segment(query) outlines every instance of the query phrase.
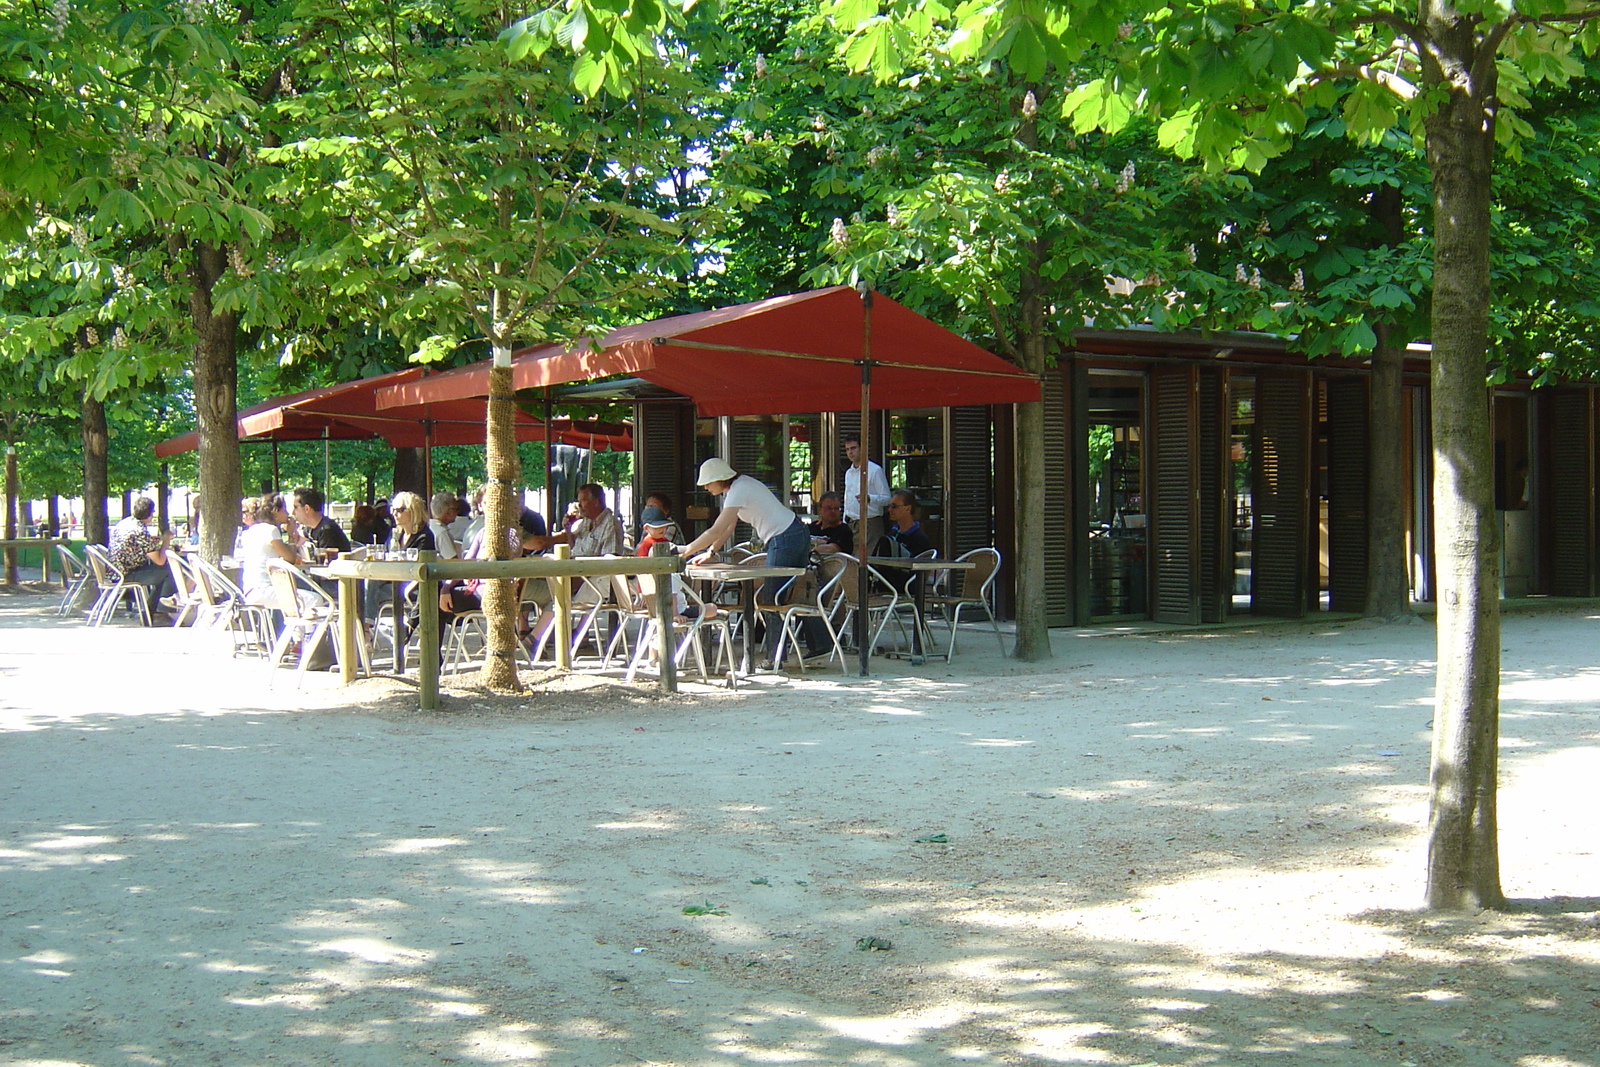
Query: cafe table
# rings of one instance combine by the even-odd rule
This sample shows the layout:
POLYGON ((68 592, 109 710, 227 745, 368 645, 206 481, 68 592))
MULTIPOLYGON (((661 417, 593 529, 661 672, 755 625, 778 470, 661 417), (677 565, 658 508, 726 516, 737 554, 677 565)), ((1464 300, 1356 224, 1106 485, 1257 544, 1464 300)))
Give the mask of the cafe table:
MULTIPOLYGON (((42 583, 49 584, 51 563, 50 556, 56 546, 72 544, 69 539, 35 537, 0 540, 0 550, 40 548, 42 561, 42 583)), ((63 589, 67 584, 66 577, 63 573, 63 589)))
POLYGON ((751 670, 755 609, 756 584, 769 578, 789 578, 801 576, 807 572, 807 568, 774 566, 765 564, 721 563, 688 564, 683 571, 687 579, 706 582, 739 582, 741 587, 741 606, 744 634, 741 673, 748 675, 751 670))
MULTIPOLYGON (((867 558, 867 563, 881 572, 886 569, 912 571, 912 598, 915 616, 912 637, 911 665, 922 666, 926 660, 923 638, 925 627, 925 603, 926 587, 934 573, 973 570, 977 566, 972 560, 956 560, 926 559, 914 557, 888 557, 872 556, 867 558)), ((947 653, 934 652, 933 654, 948 657, 947 653)))

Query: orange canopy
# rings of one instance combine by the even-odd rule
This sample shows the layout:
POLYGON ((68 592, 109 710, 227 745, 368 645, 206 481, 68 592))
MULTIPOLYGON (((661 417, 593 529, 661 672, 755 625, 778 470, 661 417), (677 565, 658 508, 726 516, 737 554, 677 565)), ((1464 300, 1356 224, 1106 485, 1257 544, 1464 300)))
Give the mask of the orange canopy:
MULTIPOLYGON (((863 297, 850 287, 839 286, 642 323, 615 329, 595 344, 569 348, 553 345, 524 349, 513 354, 513 389, 522 390, 631 374, 693 400, 701 416, 858 410, 862 402, 862 360, 871 352, 870 407, 877 409, 1029 402, 1041 399, 1036 378, 886 297, 873 293, 869 320, 863 297)), ((490 364, 485 362, 432 376, 390 384, 376 391, 380 410, 487 395, 490 364)))
MULTIPOLYGON (((413 367, 378 376, 275 398, 238 412, 237 427, 240 440, 280 440, 339 439, 381 437, 394 448, 485 443, 486 400, 472 398, 378 410, 375 397, 380 388, 422 379, 424 368, 413 367)), ((600 450, 627 451, 632 449, 631 427, 623 424, 561 418, 551 420, 551 435, 559 443, 600 450)), ((544 422, 518 409, 515 426, 518 441, 545 441, 544 422)), ((198 448, 198 433, 189 432, 156 444, 156 456, 163 458, 198 448)))

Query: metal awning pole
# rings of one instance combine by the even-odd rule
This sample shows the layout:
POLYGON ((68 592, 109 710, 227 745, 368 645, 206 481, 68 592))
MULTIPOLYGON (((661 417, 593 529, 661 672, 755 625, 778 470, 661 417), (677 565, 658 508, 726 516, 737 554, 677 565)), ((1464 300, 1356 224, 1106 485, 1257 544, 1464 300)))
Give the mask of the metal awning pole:
POLYGON ((423 449, 425 504, 431 517, 431 500, 433 492, 432 448, 433 432, 433 423, 431 419, 425 417, 422 422, 424 432, 423 443, 423 449))
POLYGON ((863 306, 863 348, 860 362, 861 390, 860 440, 858 483, 858 529, 862 544, 857 545, 858 565, 858 606, 856 614, 856 638, 858 650, 860 676, 869 676, 870 651, 868 647, 869 581, 867 558, 872 547, 867 544, 869 524, 868 518, 870 446, 871 334, 872 290, 864 289, 861 294, 863 306))
POLYGON ((544 386, 545 478, 545 512, 547 531, 553 533, 557 519, 554 470, 553 409, 551 390, 549 386, 544 386))

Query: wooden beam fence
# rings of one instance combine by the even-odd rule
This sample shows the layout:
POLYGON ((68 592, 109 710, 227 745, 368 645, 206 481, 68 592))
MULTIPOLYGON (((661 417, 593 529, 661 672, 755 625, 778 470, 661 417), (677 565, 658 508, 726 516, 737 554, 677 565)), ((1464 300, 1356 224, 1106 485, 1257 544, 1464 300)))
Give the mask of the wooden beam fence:
MULTIPOLYGON (((420 552, 418 560, 375 560, 342 556, 327 565, 326 574, 339 580, 340 627, 339 634, 342 680, 347 685, 357 678, 360 581, 419 582, 424 592, 419 593, 419 614, 421 711, 438 708, 440 634, 436 595, 429 598, 425 590, 443 580, 490 579, 545 580, 550 584, 556 631, 553 636, 557 667, 571 670, 571 630, 572 578, 681 574, 684 561, 677 556, 567 558, 568 546, 560 545, 555 558, 536 557, 513 560, 437 560, 431 551, 420 552)), ((672 623, 675 598, 669 595, 655 597, 661 689, 670 693, 677 692, 672 623)), ((401 621, 397 616, 395 640, 399 643, 401 621)))

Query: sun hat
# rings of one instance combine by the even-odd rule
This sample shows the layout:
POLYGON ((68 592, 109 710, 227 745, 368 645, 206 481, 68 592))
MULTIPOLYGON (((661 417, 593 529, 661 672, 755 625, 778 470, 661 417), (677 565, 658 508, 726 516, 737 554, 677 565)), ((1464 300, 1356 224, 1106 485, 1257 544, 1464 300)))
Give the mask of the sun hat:
POLYGON ((643 509, 641 516, 641 524, 646 527, 660 528, 672 525, 672 521, 659 506, 649 505, 643 509))
POLYGON ((696 485, 705 486, 713 482, 731 481, 736 477, 736 473, 727 462, 720 458, 712 457, 704 461, 699 470, 696 485))

